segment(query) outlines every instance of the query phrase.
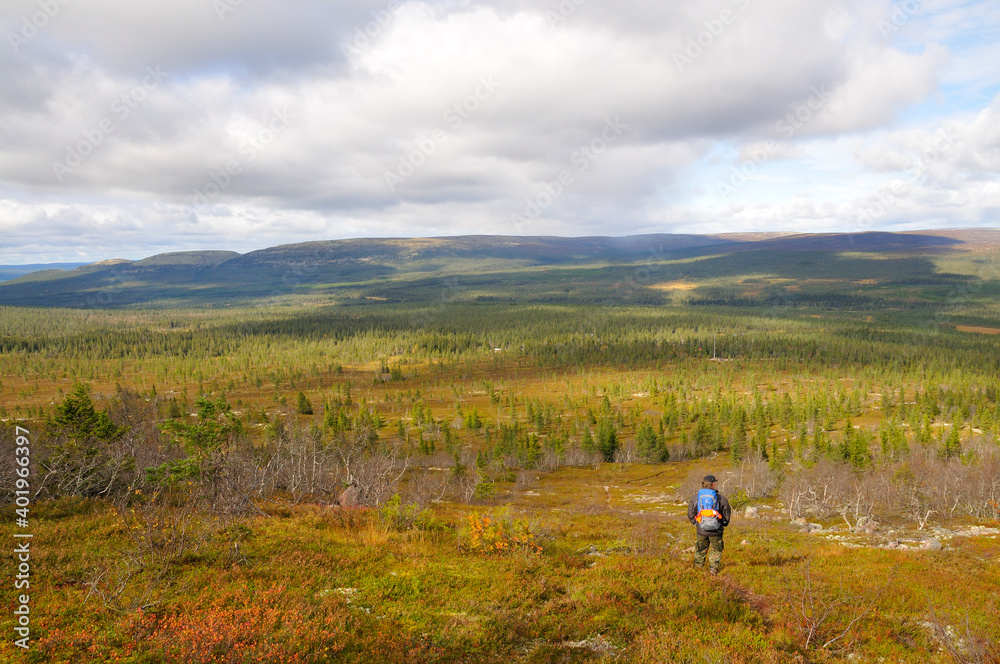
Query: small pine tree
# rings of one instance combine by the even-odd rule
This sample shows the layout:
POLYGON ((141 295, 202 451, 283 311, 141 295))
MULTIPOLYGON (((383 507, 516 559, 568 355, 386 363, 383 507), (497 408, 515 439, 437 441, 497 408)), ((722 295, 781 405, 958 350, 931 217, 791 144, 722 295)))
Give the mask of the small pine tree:
POLYGON ((313 415, 313 407, 310 401, 301 390, 298 394, 297 407, 298 413, 305 415, 313 415))
POLYGON ((666 448, 662 445, 662 440, 653 428, 648 422, 644 422, 640 427, 636 437, 637 450, 642 458, 652 463, 662 462, 664 459, 666 448))
POLYGON ((939 451, 939 456, 944 459, 950 459, 960 457, 962 453, 962 448, 960 440, 960 427, 958 423, 954 423, 946 437, 943 437, 941 447, 939 451))
POLYGON ((170 419, 174 419, 182 417, 183 414, 179 403, 175 397, 171 397, 168 403, 167 416, 170 419))
POLYGON ((613 422, 606 418, 601 420, 598 426, 597 437, 597 449, 602 455, 605 461, 613 461, 615 453, 619 447, 619 443, 616 431, 613 422))
POLYGON ((734 437, 730 452, 732 462, 734 466, 738 465, 746 455, 746 438, 734 437))

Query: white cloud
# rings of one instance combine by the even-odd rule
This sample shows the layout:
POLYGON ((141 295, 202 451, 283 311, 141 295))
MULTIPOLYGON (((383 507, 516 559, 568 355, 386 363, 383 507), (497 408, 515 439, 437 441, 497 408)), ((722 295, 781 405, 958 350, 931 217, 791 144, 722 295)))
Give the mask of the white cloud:
MULTIPOLYGON (((18 229, 28 217, 45 228, 31 239, 8 236, 28 256, 35 245, 51 255, 79 240, 153 254, 159 247, 247 248, 275 242, 345 236, 514 232, 510 219, 568 168, 575 177, 526 232, 578 234, 702 228, 851 228, 871 195, 869 174, 911 169, 930 124, 901 125, 901 117, 939 95, 941 78, 959 82, 948 26, 934 25, 930 16, 943 16, 964 36, 972 7, 929 0, 888 41, 879 29, 891 8, 857 0, 729 0, 656 6, 639 0, 550 2, 377 1, 236 3, 220 19, 211 0, 128 2, 70 2, 18 49, 0 49, 0 229, 18 229), (827 191, 855 189, 842 200, 817 203, 809 190, 742 209, 694 206, 683 186, 708 191, 718 178, 702 161, 720 144, 734 143, 741 161, 769 140, 776 146, 765 168, 797 162, 827 191), (848 138, 855 143, 859 177, 839 182, 811 157, 848 138), (628 127, 579 173, 571 160, 615 117, 628 127), (385 173, 401 173, 408 161, 414 172, 388 187, 385 173), (99 235, 111 233, 129 240, 102 244, 99 235), (166 75, 150 87, 149 67, 166 75), (74 152, 81 164, 67 167, 74 152)), ((989 219, 988 189, 998 163, 996 110, 964 109, 962 144, 921 178, 960 187, 959 197, 981 210, 958 212, 944 196, 912 197, 944 222, 989 219)), ((15 35, 38 8, 37 1, 13 0, 0 8, 0 28, 15 35)), ((901 210, 918 216, 924 208, 902 206, 901 210)))

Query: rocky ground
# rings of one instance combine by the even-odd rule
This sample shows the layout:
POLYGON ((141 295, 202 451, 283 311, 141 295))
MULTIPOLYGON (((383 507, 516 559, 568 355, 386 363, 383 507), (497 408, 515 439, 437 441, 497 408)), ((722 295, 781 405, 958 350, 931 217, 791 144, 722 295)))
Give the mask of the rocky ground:
MULTIPOLYGON (((846 547, 862 547, 904 550, 941 550, 951 539, 959 537, 984 537, 995 538, 1000 536, 1000 528, 980 525, 971 525, 955 528, 948 528, 941 526, 928 526, 921 528, 886 527, 867 517, 861 517, 852 526, 847 520, 842 524, 825 526, 819 523, 809 521, 803 516, 787 522, 791 527, 799 529, 802 533, 818 535, 839 543, 846 547)), ((743 511, 742 518, 774 521, 780 519, 769 506, 750 506, 743 511)))

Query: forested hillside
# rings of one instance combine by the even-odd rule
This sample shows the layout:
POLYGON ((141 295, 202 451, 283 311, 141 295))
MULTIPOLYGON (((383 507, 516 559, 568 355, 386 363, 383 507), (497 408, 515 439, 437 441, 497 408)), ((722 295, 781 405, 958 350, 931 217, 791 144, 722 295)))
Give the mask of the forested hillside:
MULTIPOLYGON (((656 283, 684 280, 684 288, 695 287, 694 300, 739 302, 742 295, 764 288, 766 298, 780 298, 797 289, 799 298, 836 303, 834 281, 868 279, 883 285, 954 286, 954 277, 940 273, 930 258, 963 251, 963 236, 875 233, 765 237, 672 235, 578 238, 478 236, 452 238, 343 240, 279 246, 242 255, 223 251, 167 253, 136 261, 112 259, 70 270, 45 270, 0 284, 0 305, 93 308, 143 306, 242 305, 254 302, 283 300, 345 303, 362 300, 417 302, 443 297, 469 300, 486 298, 531 302, 599 302, 611 298, 649 304, 669 302, 673 286, 656 283), (808 281, 790 289, 789 279, 808 281)), ((878 288, 875 293, 858 295, 857 303, 877 302, 878 288)), ((992 246, 996 238, 976 239, 974 247, 992 246)))

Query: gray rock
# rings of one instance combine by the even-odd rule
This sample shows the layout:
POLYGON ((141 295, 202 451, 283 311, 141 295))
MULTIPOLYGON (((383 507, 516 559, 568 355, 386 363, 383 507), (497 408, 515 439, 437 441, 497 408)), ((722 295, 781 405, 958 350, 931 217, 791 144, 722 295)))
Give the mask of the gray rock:
POLYGON ((856 533, 871 534, 877 531, 879 527, 878 523, 866 516, 861 516, 855 525, 854 530, 856 533))
POLYGON ((354 484, 350 485, 343 491, 335 502, 335 504, 341 507, 356 507, 359 505, 360 497, 360 492, 354 484))
POLYGON ((804 516, 798 518, 791 521, 791 525, 796 526, 803 527, 807 527, 808 523, 804 516))
POLYGON ((922 543, 921 549, 926 550, 942 550, 942 545, 940 541, 934 538, 925 538, 922 543))
POLYGON ((744 517, 748 519, 755 519, 759 517, 759 511, 757 507, 749 506, 745 510, 744 517))
POLYGON ((815 523, 809 523, 808 526, 810 530, 811 531, 816 532, 823 531, 823 527, 821 524, 815 523))

